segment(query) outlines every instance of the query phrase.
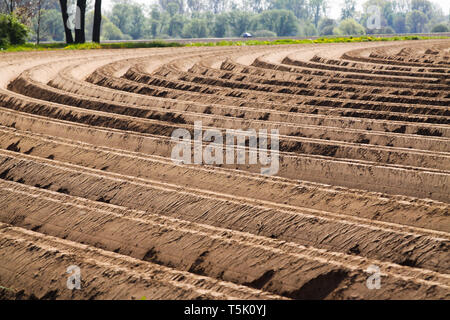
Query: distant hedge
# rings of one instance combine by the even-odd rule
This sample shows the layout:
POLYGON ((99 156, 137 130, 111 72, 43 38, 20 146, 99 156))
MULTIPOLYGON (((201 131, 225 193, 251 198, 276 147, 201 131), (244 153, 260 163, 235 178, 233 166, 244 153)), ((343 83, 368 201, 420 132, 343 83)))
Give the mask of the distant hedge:
POLYGON ((434 26, 431 31, 432 33, 449 32, 449 28, 444 24, 439 24, 435 26, 434 26))

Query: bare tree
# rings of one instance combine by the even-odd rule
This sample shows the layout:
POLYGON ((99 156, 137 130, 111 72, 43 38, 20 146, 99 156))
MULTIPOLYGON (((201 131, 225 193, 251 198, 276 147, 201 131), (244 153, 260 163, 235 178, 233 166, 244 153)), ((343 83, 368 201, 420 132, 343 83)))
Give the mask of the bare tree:
POLYGON ((10 7, 10 2, 7 0, 2 0, 0 3, 0 12, 2 13, 6 13, 6 14, 10 13, 11 8, 10 7))
POLYGON ((85 35, 85 26, 86 6, 86 0, 77 0, 77 25, 78 23, 78 18, 79 20, 79 25, 76 26, 75 31, 75 43, 84 43, 86 42, 85 35))
POLYGON ((16 8, 31 7, 32 5, 32 1, 28 0, 3 0, 4 5, 2 6, 5 7, 6 7, 7 13, 12 13, 14 12, 16 8))
POLYGON ((41 0, 37 0, 37 18, 36 35, 36 44, 39 45, 40 41, 40 36, 41 18, 41 4, 42 6, 41 0))
POLYGON ((71 44, 74 42, 72 32, 68 25, 69 15, 68 16, 68 11, 67 0, 59 0, 60 3, 62 16, 65 33, 66 38, 66 42, 67 44, 71 44))
POLYGON ((311 13, 313 20, 313 22, 317 29, 318 23, 321 17, 326 14, 327 6, 328 5, 327 0, 310 0, 309 3, 309 9, 311 13))
POLYGON ((10 14, 18 10, 19 9, 23 12, 27 12, 27 13, 32 11, 33 4, 32 1, 28 0, 3 0, 1 4, 1 9, 2 13, 5 13, 10 14))
POLYGON ((93 42, 100 43, 101 26, 102 14, 101 10, 102 2, 101 0, 95 0, 94 22, 93 27, 93 34, 92 38, 93 42))

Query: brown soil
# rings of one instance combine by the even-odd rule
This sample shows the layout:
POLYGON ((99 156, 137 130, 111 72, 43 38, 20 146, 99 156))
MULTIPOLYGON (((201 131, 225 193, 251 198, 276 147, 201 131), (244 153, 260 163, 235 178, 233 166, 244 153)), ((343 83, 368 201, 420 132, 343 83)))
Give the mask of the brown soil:
POLYGON ((0 174, 0 299, 141 299, 282 299, 450 299, 450 68, 448 39, 411 42, 214 48, 187 48, 53 52, 5 53, 0 55, 0 174), (171 162, 171 133, 181 127, 193 133, 194 121, 202 121, 204 129, 278 129, 280 133, 280 170, 275 177, 260 175, 260 165, 182 165, 171 162), (82 290, 68 290, 66 269, 73 264, 81 268, 82 290), (369 290, 366 284, 372 264, 381 269, 381 289, 369 290))

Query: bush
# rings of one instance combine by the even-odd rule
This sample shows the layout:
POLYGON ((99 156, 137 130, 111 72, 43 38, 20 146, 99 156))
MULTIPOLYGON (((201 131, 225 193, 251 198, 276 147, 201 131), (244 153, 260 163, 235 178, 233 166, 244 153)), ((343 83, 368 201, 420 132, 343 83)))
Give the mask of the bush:
POLYGON ((304 37, 315 36, 319 33, 318 32, 314 25, 310 22, 306 20, 302 21, 300 21, 299 25, 300 25, 298 34, 296 35, 304 37))
POLYGON ((435 25, 432 29, 431 31, 432 33, 449 32, 449 28, 444 24, 437 24, 439 25, 435 25))
POLYGON ((319 34, 322 36, 327 35, 331 35, 333 34, 333 30, 336 25, 336 24, 335 20, 328 18, 324 18, 320 20, 318 27, 319 34))
POLYGON ((333 33, 334 27, 332 25, 328 25, 321 29, 320 34, 320 36, 324 36, 333 35, 333 33))
POLYGON ((261 38, 265 38, 276 37, 277 35, 276 33, 269 30, 259 30, 251 33, 255 37, 261 38))
POLYGON ((394 34, 395 32, 395 30, 391 27, 388 26, 380 29, 367 29, 367 34, 394 34))
POLYGON ((163 34, 159 34, 157 37, 157 39, 165 40, 170 39, 172 38, 167 34, 164 34, 163 32, 163 34))
POLYGON ((17 19, 14 14, 8 15, 0 14, 0 45, 5 47, 9 45, 20 45, 25 43, 27 39, 29 31, 28 28, 17 19))
POLYGON ((338 27, 334 29, 334 34, 341 35, 363 35, 366 33, 364 27, 358 23, 353 19, 346 19, 341 22, 338 27))
POLYGON ((3 36, 3 35, 0 34, 0 46, 2 49, 8 46, 9 46, 9 42, 8 38, 3 36))
POLYGON ((132 36, 125 34, 107 18, 101 18, 105 20, 103 22, 101 36, 102 40, 131 40, 132 36))

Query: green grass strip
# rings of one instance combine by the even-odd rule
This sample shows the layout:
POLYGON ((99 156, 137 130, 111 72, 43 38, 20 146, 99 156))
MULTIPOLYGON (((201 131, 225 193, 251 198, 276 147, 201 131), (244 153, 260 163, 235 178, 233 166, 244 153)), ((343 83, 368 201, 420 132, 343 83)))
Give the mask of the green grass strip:
POLYGON ((70 50, 83 50, 106 49, 124 49, 147 48, 180 47, 201 47, 224 46, 245 46, 268 45, 281 45, 302 44, 325 43, 338 43, 361 42, 392 41, 424 40, 439 39, 449 39, 450 37, 436 36, 437 37, 411 36, 399 36, 385 37, 369 36, 347 37, 340 37, 323 37, 313 40, 309 39, 297 40, 293 39, 261 40, 253 40, 231 41, 226 40, 214 42, 200 42, 184 43, 168 42, 160 40, 145 42, 102 43, 101 44, 93 43, 77 44, 67 45, 63 43, 55 43, 35 45, 33 44, 27 44, 15 46, 10 46, 6 48, 1 48, 1 52, 12 52, 35 51, 55 50, 59 49, 70 50))

